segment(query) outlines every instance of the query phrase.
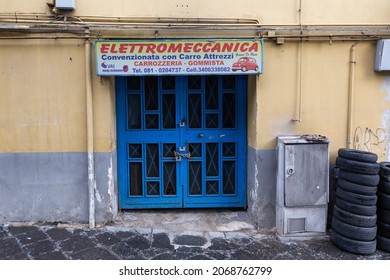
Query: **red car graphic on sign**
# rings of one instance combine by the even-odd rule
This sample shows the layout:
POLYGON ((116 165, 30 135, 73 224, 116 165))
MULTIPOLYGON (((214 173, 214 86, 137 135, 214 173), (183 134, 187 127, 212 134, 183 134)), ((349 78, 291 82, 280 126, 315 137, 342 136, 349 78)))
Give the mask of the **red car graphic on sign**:
POLYGON ((232 68, 233 71, 241 70, 243 72, 250 70, 258 71, 259 68, 254 58, 246 57, 241 57, 237 62, 233 63, 232 68))

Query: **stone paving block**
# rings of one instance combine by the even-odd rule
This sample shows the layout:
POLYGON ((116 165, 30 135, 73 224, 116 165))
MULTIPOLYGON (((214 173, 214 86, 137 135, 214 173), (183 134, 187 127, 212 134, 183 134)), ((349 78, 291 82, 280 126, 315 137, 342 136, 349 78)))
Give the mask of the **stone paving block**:
POLYGON ((46 234, 52 239, 55 241, 59 241, 67 239, 74 235, 74 234, 65 228, 51 228, 47 230, 46 229, 46 234))
POLYGON ((94 247, 97 245, 87 237, 85 236, 76 235, 58 243, 61 249, 66 252, 76 252, 90 248, 94 247))
POLYGON ((131 260, 145 260, 146 258, 142 255, 138 249, 130 247, 123 241, 121 242, 116 244, 112 246, 110 246, 110 250, 111 250, 116 254, 122 258, 120 259, 131 260))
POLYGON ((44 241, 35 242, 31 244, 24 246, 24 251, 34 259, 38 257, 40 255, 45 254, 45 253, 54 251, 55 249, 53 242, 48 240, 42 240, 44 241))
POLYGON ((230 259, 230 251, 226 251, 222 252, 218 251, 208 251, 207 250, 206 255, 215 260, 225 260, 230 259))
POLYGON ((175 251, 179 253, 184 253, 189 254, 193 253, 197 254, 203 252, 204 250, 203 248, 199 247, 191 247, 181 246, 179 247, 178 247, 175 251))
POLYGON ((184 235, 179 235, 175 236, 173 240, 173 244, 177 245, 194 246, 203 246, 208 242, 207 239, 202 236, 198 236, 183 234, 184 235))
POLYGON ((25 233, 19 234, 16 236, 19 241, 22 245, 25 245, 37 242, 43 240, 48 239, 48 237, 45 233, 38 229, 31 231, 25 233))
POLYGON ((167 253, 172 254, 176 254, 175 250, 171 250, 164 248, 152 248, 154 247, 147 249, 139 251, 139 254, 142 255, 143 259, 147 259, 147 260, 151 259, 156 256, 159 255, 167 253))
POLYGON ((3 259, 9 256, 15 255, 19 254, 24 253, 22 249, 16 239, 12 237, 8 237, 10 238, 1 239, 0 242, 0 259, 3 259))
POLYGON ((180 258, 177 258, 174 254, 168 253, 165 253, 157 255, 150 259, 153 260, 180 260, 180 258))
POLYGON ((151 245, 150 241, 146 238, 144 236, 136 235, 126 240, 125 242, 129 247, 133 248, 142 249, 146 249, 150 247, 151 245))
POLYGON ((69 254, 70 257, 75 260, 118 260, 119 258, 111 253, 107 250, 102 248, 96 247, 92 248, 90 248, 74 253, 69 254))
POLYGON ((23 252, 24 253, 15 254, 17 255, 8 256, 4 258, 0 258, 0 260, 30 260, 29 256, 23 252))
POLYGON ((232 242, 225 239, 220 238, 216 238, 209 241, 211 242, 211 246, 208 247, 209 250, 232 250, 240 248, 240 245, 237 244, 232 242))
POLYGON ((20 234, 24 234, 28 232, 37 230, 38 228, 35 226, 11 226, 13 225, 9 226, 8 225, 7 229, 11 234, 16 235, 20 234))
POLYGON ((40 260, 67 260, 67 258, 62 252, 56 251, 52 251, 44 254, 39 255, 35 258, 33 259, 40 260))
POLYGON ((241 249, 238 250, 232 253, 230 259, 235 260, 257 260, 258 258, 257 256, 245 250, 241 249))
POLYGON ((121 240, 126 240, 138 235, 138 234, 133 231, 109 231, 107 232, 111 233, 115 236, 121 240))
POLYGON ((211 260, 213 259, 205 255, 196 255, 191 257, 190 257, 186 260, 211 260))
POLYGON ((260 257, 260 259, 263 259, 264 255, 265 257, 266 255, 267 250, 265 250, 265 246, 263 244, 256 242, 252 242, 248 244, 247 244, 241 248, 246 251, 248 251, 247 252, 260 257))
POLYGON ((94 238, 97 240, 98 243, 104 244, 109 246, 117 243, 121 241, 115 234, 106 232, 105 232, 97 234, 94 238))
POLYGON ((150 246, 157 248, 163 248, 170 249, 174 249, 174 246, 172 245, 168 235, 165 233, 155 233, 157 234, 153 234, 152 239, 153 237, 152 245, 150 246))

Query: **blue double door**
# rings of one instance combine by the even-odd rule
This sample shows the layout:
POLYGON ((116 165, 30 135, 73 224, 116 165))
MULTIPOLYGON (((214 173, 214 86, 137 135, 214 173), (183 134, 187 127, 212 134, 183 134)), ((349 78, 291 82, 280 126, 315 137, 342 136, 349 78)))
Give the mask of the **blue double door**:
POLYGON ((246 76, 132 76, 130 77, 117 77, 116 86, 119 199, 120 209, 145 208, 204 208, 227 207, 246 207, 246 149, 247 145, 246 118, 246 76))

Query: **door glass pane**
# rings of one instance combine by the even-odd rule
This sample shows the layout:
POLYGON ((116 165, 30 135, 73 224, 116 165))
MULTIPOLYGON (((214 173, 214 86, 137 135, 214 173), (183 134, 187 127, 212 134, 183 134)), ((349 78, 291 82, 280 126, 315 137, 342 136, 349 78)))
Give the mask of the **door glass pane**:
POLYGON ((158 77, 154 76, 148 76, 144 78, 145 94, 145 110, 158 110, 158 77))
POLYGON ((225 89, 235 89, 235 85, 236 77, 234 76, 227 75, 222 77, 222 88, 225 89))
POLYGON ((164 195, 176 195, 176 163, 174 162, 165 162, 163 163, 164 175, 164 195))
POLYGON ((166 143, 168 144, 163 144, 163 157, 166 158, 170 158, 175 157, 175 155, 174 153, 176 149, 176 144, 172 143, 166 143))
POLYGON ((235 144, 237 143, 233 142, 229 143, 231 142, 227 143, 223 143, 223 156, 226 157, 234 157, 236 153, 235 150, 235 144))
POLYGON ((201 110, 201 95, 199 94, 189 94, 188 97, 188 115, 189 120, 188 120, 190 129, 191 128, 201 128, 202 121, 201 110))
POLYGON ((159 115, 157 114, 146 114, 145 117, 145 128, 148 129, 158 129, 159 127, 159 115))
POLYGON ((189 162, 189 176, 188 180, 189 188, 189 194, 192 195, 198 195, 202 193, 202 163, 200 162, 189 162))
POLYGON ((206 114, 206 128, 218 128, 218 114, 216 113, 214 114, 206 114))
POLYGON ((157 181, 155 182, 147 182, 147 194, 149 195, 153 195, 158 196, 160 193, 159 186, 159 182, 157 181))
POLYGON ((216 76, 207 76, 206 79, 206 109, 218 109, 218 77, 216 76))
POLYGON ((147 144, 146 147, 146 152, 147 172, 147 177, 159 177, 159 148, 158 144, 147 144))
POLYGON ((202 82, 201 76, 189 76, 188 79, 188 89, 191 90, 197 90, 201 89, 201 80, 202 82))
POLYGON ((176 126, 176 118, 175 95, 173 94, 164 94, 162 98, 163 98, 163 128, 175 128, 176 126))
POLYGON ((236 115, 235 104, 235 94, 224 94, 223 97, 223 118, 222 116, 223 122, 223 128, 235 128, 235 119, 236 115))
POLYGON ((235 173, 236 175, 235 166, 235 161, 224 161, 223 164, 223 193, 226 194, 235 194, 235 173))
POLYGON ((163 76, 162 79, 162 89, 165 90, 175 90, 176 86, 176 80, 175 76, 163 76))
POLYGON ((142 163, 132 162, 133 163, 129 163, 130 185, 130 196, 142 196, 143 192, 142 191, 142 163))
POLYGON ((142 144, 129 144, 128 146, 128 150, 129 158, 142 158, 142 144))
POLYGON ((207 181, 206 184, 206 194, 210 195, 214 194, 218 194, 219 185, 219 181, 207 181))
POLYGON ((198 157, 202 157, 202 144, 200 143, 190 143, 189 146, 189 151, 191 154, 191 158, 198 157))
POLYGON ((129 76, 131 77, 127 77, 127 90, 132 91, 138 90, 137 91, 141 90, 141 77, 137 76, 129 76))
POLYGON ((206 175, 209 176, 218 176, 219 172, 219 166, 218 161, 219 163, 218 154, 218 143, 209 143, 207 144, 206 145, 206 175))
POLYGON ((129 94, 128 97, 128 129, 140 129, 141 127, 141 99, 139 94, 129 94))

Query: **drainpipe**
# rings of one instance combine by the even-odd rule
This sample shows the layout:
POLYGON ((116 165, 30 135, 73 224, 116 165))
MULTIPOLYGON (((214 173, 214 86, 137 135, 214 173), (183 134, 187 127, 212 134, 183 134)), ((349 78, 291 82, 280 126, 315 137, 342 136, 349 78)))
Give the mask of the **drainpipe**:
MULTIPOLYGON (((297 76, 296 97, 296 101, 294 119, 293 117, 292 121, 297 122, 301 122, 302 104, 302 79, 303 47, 303 41, 302 37, 299 43, 298 43, 297 64, 297 76)), ((299 8, 298 12, 299 14, 299 18, 300 34, 301 36, 303 32, 302 29, 302 0, 300 0, 299 3, 299 8)))
POLYGON ((87 141, 88 163, 88 185, 89 207, 89 227, 94 229, 95 225, 95 186, 96 186, 94 165, 94 142, 93 119, 93 103, 92 88, 91 65, 91 53, 90 36, 90 32, 88 28, 86 28, 85 33, 85 74, 86 82, 85 80, 86 88, 86 100, 87 134, 87 141))
POLYGON ((303 45, 303 41, 302 39, 298 45, 297 66, 297 77, 296 96, 295 115, 292 121, 297 122, 301 122, 302 102, 302 75, 303 45))
POLYGON ((359 43, 356 43, 351 46, 350 51, 349 79, 348 96, 348 105, 347 126, 347 133, 346 146, 349 150, 351 147, 352 132, 353 118, 353 112, 354 90, 355 73, 356 61, 356 45, 359 43))

